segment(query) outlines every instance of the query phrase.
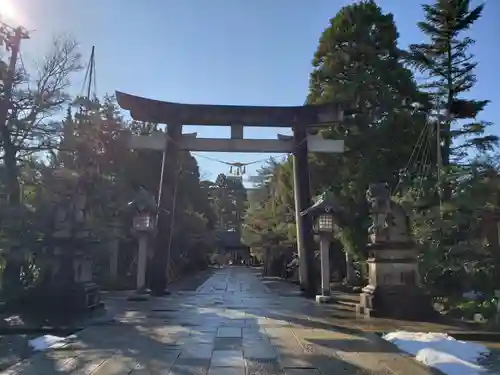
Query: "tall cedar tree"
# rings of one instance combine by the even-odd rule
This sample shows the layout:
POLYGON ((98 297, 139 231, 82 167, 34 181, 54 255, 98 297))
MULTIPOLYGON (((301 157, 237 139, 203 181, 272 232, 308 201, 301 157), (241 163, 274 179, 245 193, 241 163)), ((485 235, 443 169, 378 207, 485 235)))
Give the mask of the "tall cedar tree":
POLYGON ((459 160, 466 156, 471 149, 484 152, 492 150, 499 138, 492 135, 485 135, 485 130, 489 123, 484 121, 476 121, 476 117, 490 101, 486 100, 472 100, 464 99, 463 94, 467 93, 476 83, 476 76, 474 72, 477 65, 473 60, 474 56, 468 51, 474 40, 465 35, 470 28, 481 16, 485 4, 472 8, 469 0, 438 0, 432 5, 422 5, 426 20, 418 23, 419 28, 430 40, 426 43, 410 45, 409 62, 421 71, 427 74, 427 81, 423 88, 428 90, 433 95, 437 109, 442 113, 446 111, 447 115, 440 118, 442 145, 442 162, 445 169, 455 160, 459 160), (454 141, 458 138, 463 141, 458 144, 454 141))
MULTIPOLYGON (((392 14, 383 12, 374 1, 362 1, 342 8, 330 21, 330 25, 323 33, 313 60, 313 71, 310 77, 308 103, 321 103, 333 101, 350 101, 354 100, 358 103, 357 114, 340 124, 333 125, 327 135, 345 141, 346 149, 342 156, 317 155, 318 163, 328 170, 336 170, 344 194, 363 200, 368 183, 380 179, 393 183, 397 181, 397 171, 405 166, 424 123, 406 104, 425 100, 417 89, 416 84, 410 71, 404 67, 401 52, 397 46, 398 34, 392 14)), ((320 178, 332 175, 321 171, 315 171, 313 166, 312 175, 320 180, 321 190, 332 184, 331 178, 320 178)))
POLYGON ((340 124, 334 124, 324 135, 338 139, 344 139, 346 151, 341 155, 315 155, 310 169, 315 193, 330 187, 335 192, 350 213, 358 213, 351 226, 360 246, 343 244, 347 247, 363 248, 366 240, 365 215, 365 192, 370 182, 387 181, 393 186, 397 185, 400 171, 406 166, 419 135, 425 125, 425 117, 420 113, 415 113, 407 104, 415 102, 425 102, 426 98, 419 91, 410 70, 405 67, 402 54, 397 45, 398 33, 392 14, 383 12, 374 1, 363 1, 343 7, 330 21, 330 25, 320 37, 318 48, 314 56, 307 101, 313 103, 355 100, 358 104, 357 113, 340 124))

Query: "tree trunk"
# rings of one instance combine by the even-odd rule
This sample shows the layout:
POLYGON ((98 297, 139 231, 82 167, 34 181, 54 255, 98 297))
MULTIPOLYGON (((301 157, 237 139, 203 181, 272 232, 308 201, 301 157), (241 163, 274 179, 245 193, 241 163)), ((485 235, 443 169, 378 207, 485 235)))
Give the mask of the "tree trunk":
POLYGON ((351 255, 349 251, 345 251, 346 272, 346 283, 349 287, 355 284, 356 280, 354 269, 354 265, 353 262, 354 262, 352 254, 351 255))
POLYGON ((10 137, 10 133, 7 127, 2 127, 1 136, 2 134, 2 144, 4 151, 4 157, 3 157, 6 175, 6 179, 7 197, 8 202, 14 206, 20 203, 20 192, 18 178, 18 173, 16 157, 16 150, 14 146, 10 137))
POLYGON ((22 266, 22 261, 16 256, 15 252, 20 250, 16 248, 11 248, 9 253, 6 258, 6 262, 4 270, 2 274, 2 291, 4 298, 7 302, 13 298, 18 297, 22 286, 20 277, 22 266))
POLYGON ((264 262, 263 273, 264 273, 263 276, 267 276, 269 275, 270 261, 271 263, 270 254, 270 249, 267 245, 265 248, 264 262))
MULTIPOLYGON (((7 127, 2 127, 1 133, 4 152, 4 162, 6 177, 7 200, 11 208, 15 210, 18 209, 21 199, 20 190, 18 180, 18 172, 16 158, 16 150, 11 140, 9 131, 7 127)), ((6 262, 5 269, 2 276, 2 284, 6 290, 7 295, 9 293, 6 289, 15 291, 20 289, 21 285, 20 275, 21 275, 22 262, 15 252, 20 250, 14 247, 10 248, 5 260, 6 262)))
POLYGON ((113 281, 118 279, 118 274, 119 252, 119 239, 114 239, 111 243, 111 247, 109 257, 110 255, 110 259, 109 263, 110 267, 109 271, 110 273, 110 277, 113 281))

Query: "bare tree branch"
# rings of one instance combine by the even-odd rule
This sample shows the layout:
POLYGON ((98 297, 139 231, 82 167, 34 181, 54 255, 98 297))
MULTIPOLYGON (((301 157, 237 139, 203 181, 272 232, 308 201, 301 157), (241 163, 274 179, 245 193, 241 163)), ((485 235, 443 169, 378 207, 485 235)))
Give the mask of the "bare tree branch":
POLYGON ((9 115, 8 125, 10 129, 13 142, 20 157, 56 147, 61 128, 57 123, 53 121, 54 116, 60 114, 71 99, 67 92, 70 85, 70 75, 81 70, 81 56, 78 50, 78 45, 74 40, 63 37, 57 37, 53 39, 51 49, 42 61, 38 64, 36 76, 33 80, 27 72, 20 72, 16 78, 12 109, 9 115))

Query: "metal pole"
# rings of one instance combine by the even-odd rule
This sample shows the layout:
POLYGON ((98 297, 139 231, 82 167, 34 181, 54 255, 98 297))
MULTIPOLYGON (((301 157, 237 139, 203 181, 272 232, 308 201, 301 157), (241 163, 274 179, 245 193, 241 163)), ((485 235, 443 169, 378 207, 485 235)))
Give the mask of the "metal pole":
POLYGON ((442 218, 443 212, 442 204, 443 202, 443 197, 442 174, 442 160, 441 137, 441 126, 440 122, 442 117, 441 114, 441 109, 438 102, 438 112, 436 128, 436 142, 437 164, 437 186, 439 198, 439 206, 441 218, 442 218))
POLYGON ((169 237, 167 249, 167 279, 170 271, 171 253, 171 245, 173 236, 173 232, 175 221, 174 214, 175 216, 176 206, 177 194, 178 188, 178 184, 181 172, 182 172, 182 168, 180 168, 177 175, 174 187, 173 198, 171 214, 170 214, 172 217, 170 225, 169 237))
POLYGON ((296 156, 295 155, 292 157, 293 165, 293 173, 294 193, 295 211, 296 231, 297 253, 299 265, 299 282, 302 289, 305 289, 307 282, 307 260, 305 250, 303 243, 303 226, 299 224, 301 220, 300 212, 299 207, 300 207, 299 196, 297 192, 297 188, 299 184, 299 174, 297 168, 296 156))
POLYGON ((158 223, 159 216, 161 205, 163 186, 164 177, 165 171, 167 154, 169 143, 169 137, 167 133, 165 131, 165 147, 163 151, 162 158, 161 169, 159 186, 158 191, 157 206, 156 219, 156 223, 158 223))
MULTIPOLYGON (((91 54, 90 59, 89 79, 89 80, 87 88, 87 100, 89 100, 90 102, 91 98, 90 96, 91 94, 91 90, 92 84, 94 77, 94 70, 95 66, 94 62, 95 58, 95 46, 92 46, 91 54)), ((94 95, 96 94, 94 91, 94 95)))

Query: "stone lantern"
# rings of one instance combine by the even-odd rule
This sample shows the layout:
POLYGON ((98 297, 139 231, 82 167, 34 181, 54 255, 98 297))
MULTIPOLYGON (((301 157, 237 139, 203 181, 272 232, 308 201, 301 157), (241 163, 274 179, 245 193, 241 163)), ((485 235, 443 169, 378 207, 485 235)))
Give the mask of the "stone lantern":
POLYGON ((146 275, 148 252, 148 243, 150 238, 156 227, 156 219, 157 205, 154 196, 141 187, 134 201, 129 202, 128 206, 133 209, 134 215, 133 219, 132 230, 138 239, 138 254, 137 271, 136 288, 137 292, 141 294, 145 292, 146 286, 146 275))
POLYGON ((87 180, 85 175, 81 175, 67 168, 60 168, 54 172, 54 177, 60 179, 61 183, 57 185, 57 189, 54 193, 55 215, 53 238, 54 248, 54 258, 51 262, 50 296, 54 300, 65 309, 82 310, 96 307, 101 304, 98 284, 93 281, 93 259, 88 253, 88 249, 97 244, 97 240, 94 236, 91 225, 92 213, 89 206, 86 186, 87 180))
POLYGON ((317 303, 326 303, 330 301, 330 271, 329 250, 332 237, 339 229, 339 225, 343 215, 343 211, 339 204, 337 204, 336 200, 331 193, 325 191, 318 199, 315 204, 301 213, 302 216, 307 215, 312 216, 315 232, 319 235, 320 243, 321 271, 321 295, 316 296, 317 303))

